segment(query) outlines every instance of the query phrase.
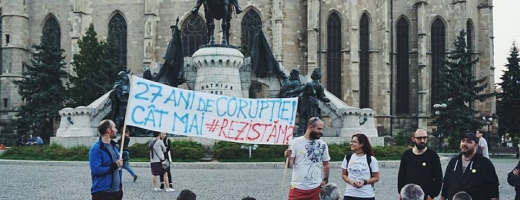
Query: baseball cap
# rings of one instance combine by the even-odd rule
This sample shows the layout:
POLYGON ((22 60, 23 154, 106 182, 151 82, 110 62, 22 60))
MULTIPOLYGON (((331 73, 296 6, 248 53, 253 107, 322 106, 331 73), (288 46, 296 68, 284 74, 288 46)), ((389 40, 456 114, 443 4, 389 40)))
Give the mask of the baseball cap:
POLYGON ((463 138, 468 138, 474 141, 476 142, 474 143, 479 143, 479 140, 474 133, 469 132, 461 136, 461 140, 463 138))

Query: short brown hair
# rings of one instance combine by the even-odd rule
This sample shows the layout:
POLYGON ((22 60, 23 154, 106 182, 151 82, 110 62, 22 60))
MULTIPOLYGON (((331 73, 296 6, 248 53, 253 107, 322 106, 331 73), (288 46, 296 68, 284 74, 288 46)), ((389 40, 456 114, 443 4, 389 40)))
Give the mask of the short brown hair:
POLYGON ((485 132, 481 129, 477 129, 477 132, 484 134, 485 132))

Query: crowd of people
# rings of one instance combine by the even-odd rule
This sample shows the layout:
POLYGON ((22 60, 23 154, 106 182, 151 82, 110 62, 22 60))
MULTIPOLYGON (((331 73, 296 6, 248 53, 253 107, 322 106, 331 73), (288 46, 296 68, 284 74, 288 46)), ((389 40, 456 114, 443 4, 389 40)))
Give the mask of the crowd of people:
MULTIPOLYGON (((494 166, 488 157, 488 151, 487 144, 482 136, 482 130, 478 130, 474 133, 466 133, 461 138, 460 147, 461 153, 450 160, 443 175, 440 158, 436 152, 427 148, 428 135, 425 129, 417 129, 411 137, 414 147, 403 152, 398 173, 397 185, 400 199, 407 200, 431 200, 437 198, 443 200, 467 199, 482 200, 495 200, 499 198, 499 182, 494 166)), ((323 134, 323 123, 317 116, 308 120, 305 135, 292 140, 288 149, 283 153, 288 160, 287 166, 293 168, 291 184, 288 197, 289 200, 375 200, 374 183, 378 182, 380 177, 378 163, 368 139, 364 134, 354 134, 350 141, 350 149, 352 153, 346 155, 341 165, 342 171, 341 178, 346 184, 345 191, 342 195, 336 185, 328 183, 330 169, 328 148, 327 144, 319 139, 323 134)), ((509 175, 511 185, 520 187, 520 171, 516 168, 509 175)))
MULTIPOLYGON (((443 200, 497 200, 499 196, 499 181, 493 164, 488 157, 487 143, 483 142, 482 131, 477 129, 476 133, 467 133, 461 136, 459 155, 451 158, 443 174, 440 158, 435 151, 427 147, 428 137, 427 131, 423 129, 418 129, 410 136, 414 147, 402 152, 397 181, 399 200, 431 200, 437 198, 443 200)), ((341 165, 341 178, 346 184, 343 195, 336 184, 329 183, 330 169, 330 157, 327 143, 320 139, 323 135, 324 122, 316 116, 308 120, 307 127, 304 135, 293 139, 284 154, 288 161, 286 164, 288 168, 292 168, 292 176, 290 188, 288 194, 288 200, 375 200, 374 184, 378 182, 380 178, 378 161, 372 149, 369 139, 363 134, 354 134, 350 141, 350 153, 345 156, 341 165)), ((124 143, 121 137, 116 144, 112 139, 116 138, 117 130, 113 121, 109 120, 103 120, 98 127, 100 138, 91 148, 89 154, 89 161, 92 178, 91 199, 122 199, 123 191, 121 182, 122 172, 119 168, 127 169, 136 182, 137 176, 128 165, 129 156, 128 145, 130 139, 128 130, 124 135, 124 143), (123 145, 123 155, 120 159, 117 145, 123 145)), ((171 154, 171 142, 167 137, 166 133, 154 132, 149 144, 150 152, 150 165, 152 177, 153 190, 170 192, 175 191, 171 183, 172 178, 170 170, 171 154), (156 177, 160 176, 160 187, 156 177)), ((508 183, 516 187, 517 193, 516 199, 520 199, 520 162, 508 175, 508 183)), ((182 190, 177 198, 179 200, 196 200, 196 194, 189 190, 182 190)), ((255 200, 251 197, 246 197, 242 200, 255 200)))

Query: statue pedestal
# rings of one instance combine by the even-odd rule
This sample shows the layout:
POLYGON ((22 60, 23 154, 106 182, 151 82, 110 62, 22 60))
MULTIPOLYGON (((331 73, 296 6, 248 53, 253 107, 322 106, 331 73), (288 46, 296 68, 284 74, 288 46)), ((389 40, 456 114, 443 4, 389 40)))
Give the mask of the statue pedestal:
POLYGON ((193 54, 193 65, 195 65, 197 72, 195 83, 195 91, 203 92, 212 94, 236 97, 243 97, 240 74, 239 69, 243 66, 244 60, 243 54, 235 48, 217 45, 212 46, 208 45, 202 47, 193 54))

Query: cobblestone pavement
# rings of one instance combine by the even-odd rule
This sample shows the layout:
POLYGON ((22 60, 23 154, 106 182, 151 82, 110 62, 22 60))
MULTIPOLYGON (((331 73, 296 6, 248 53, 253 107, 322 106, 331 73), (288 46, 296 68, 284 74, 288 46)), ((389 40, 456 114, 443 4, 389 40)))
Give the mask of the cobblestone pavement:
MULTIPOLYGON (((123 179, 124 199, 175 199, 181 189, 190 189, 196 193, 199 200, 239 200, 248 195, 261 200, 280 200, 287 199, 288 188, 291 176, 291 170, 287 169, 287 174, 283 190, 281 186, 284 169, 243 169, 239 170, 221 169, 172 169, 174 188, 178 191, 172 192, 156 192, 152 191, 150 168, 134 168, 139 177, 137 182, 133 182, 128 172, 124 171, 123 179)), ((9 165, 0 165, 0 199, 22 199, 26 200, 37 199, 91 199, 90 192, 91 180, 88 166, 65 166, 9 165)), ((376 185, 376 199, 397 199, 398 195, 396 187, 397 168, 382 168, 381 173, 381 179, 376 185)), ((506 179, 508 173, 519 161, 515 159, 492 159, 495 165, 500 182, 500 199, 514 199, 515 192, 513 187, 509 186, 506 179)), ((341 170, 334 167, 331 171, 330 182, 338 183, 343 192, 345 184, 340 178, 341 170)))

